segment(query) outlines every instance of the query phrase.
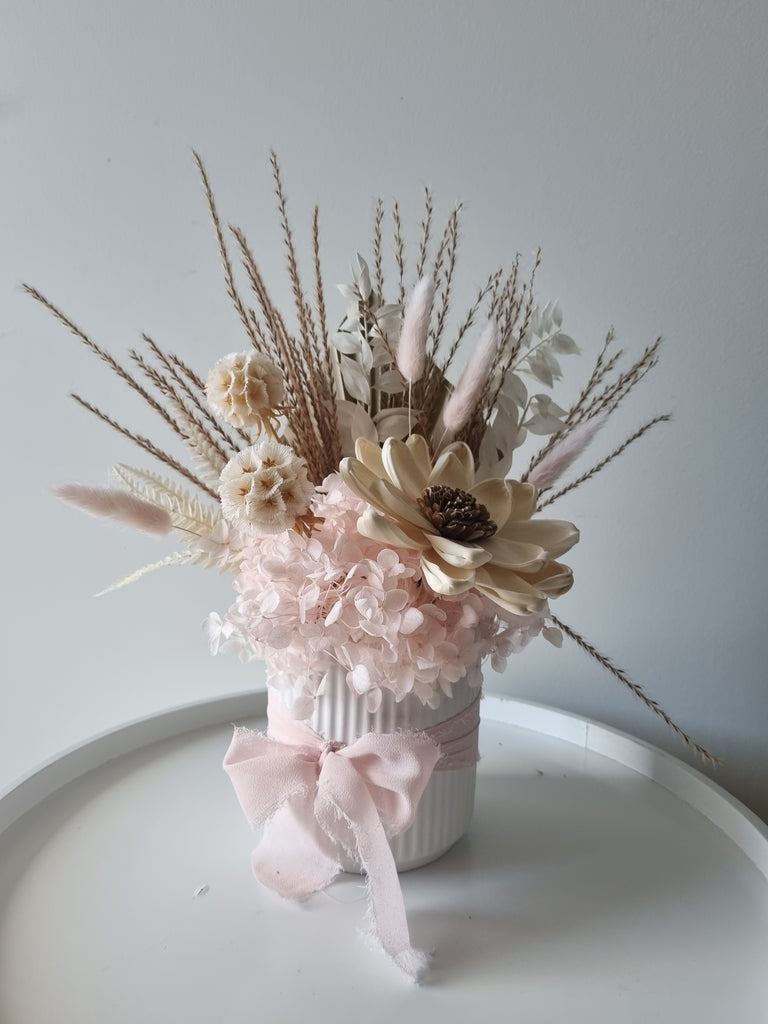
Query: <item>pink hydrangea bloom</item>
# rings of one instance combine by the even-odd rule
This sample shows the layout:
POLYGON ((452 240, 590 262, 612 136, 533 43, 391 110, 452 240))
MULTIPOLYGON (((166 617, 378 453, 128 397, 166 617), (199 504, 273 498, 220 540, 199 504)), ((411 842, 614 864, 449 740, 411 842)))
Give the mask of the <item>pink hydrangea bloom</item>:
POLYGON ((236 650, 245 661, 255 657, 267 660, 269 684, 279 688, 297 716, 309 715, 314 697, 321 693, 327 671, 335 664, 346 668, 349 688, 366 697, 368 708, 376 710, 386 689, 399 700, 412 693, 424 704, 435 708, 459 681, 477 687, 481 683, 480 662, 489 655, 496 670, 502 668, 508 655, 518 650, 543 629, 544 615, 516 617, 474 592, 451 598, 433 593, 422 578, 417 550, 388 548, 359 534, 356 520, 368 506, 348 490, 338 474, 332 474, 316 492, 311 511, 325 521, 308 539, 290 531, 249 540, 240 553, 242 561, 235 583, 236 599, 223 619, 213 614, 207 622, 212 650, 236 650))

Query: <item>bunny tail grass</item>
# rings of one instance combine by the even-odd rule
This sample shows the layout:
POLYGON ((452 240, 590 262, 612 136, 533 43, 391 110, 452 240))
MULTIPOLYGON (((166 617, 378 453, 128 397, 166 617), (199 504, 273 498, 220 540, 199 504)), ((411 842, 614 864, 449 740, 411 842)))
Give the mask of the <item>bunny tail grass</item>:
POLYGON ((53 487, 51 492, 60 499, 94 516, 106 518, 159 537, 167 535, 172 528, 171 516, 166 510, 115 488, 98 488, 72 484, 53 487))
POLYGON ((409 384, 417 382, 423 375, 426 364, 426 344, 434 293, 434 282, 429 278, 425 277, 418 282, 405 308, 402 328, 396 356, 398 369, 409 384))
POLYGON ((481 394, 486 384, 497 354, 498 342, 498 333, 495 321, 490 319, 483 331, 477 346, 472 353, 455 390, 447 402, 442 415, 445 428, 455 434, 467 423, 475 409, 481 394))
POLYGON ((528 481, 536 486, 540 491, 551 486, 585 449, 607 420, 607 413, 600 413, 573 428, 560 442, 556 443, 548 453, 529 474, 528 481))

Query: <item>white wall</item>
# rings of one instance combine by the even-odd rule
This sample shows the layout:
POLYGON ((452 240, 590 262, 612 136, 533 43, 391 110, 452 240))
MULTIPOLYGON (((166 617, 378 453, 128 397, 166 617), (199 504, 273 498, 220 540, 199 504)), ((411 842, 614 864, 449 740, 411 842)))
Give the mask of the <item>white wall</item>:
MULTIPOLYGON (((0 17, 0 123, 3 169, 0 197, 0 298, 3 371, 3 644, 0 786, 70 743, 129 717, 191 699, 259 684, 261 669, 209 658, 199 624, 209 609, 226 607, 230 582, 198 570, 167 571, 99 601, 90 596, 124 572, 166 553, 162 543, 103 527, 56 503, 46 488, 62 481, 104 482, 112 461, 142 458, 66 397, 73 388, 142 430, 157 430, 101 365, 18 290, 22 279, 38 285, 114 352, 125 353, 143 328, 204 370, 219 355, 243 344, 224 290, 190 147, 203 152, 226 216, 244 224, 275 290, 286 297, 268 166, 269 146, 280 153, 296 228, 303 239, 313 203, 321 203, 328 283, 345 280, 355 249, 367 246, 373 196, 399 196, 414 222, 425 182, 444 213, 459 198, 466 204, 462 280, 467 294, 493 266, 543 246, 539 296, 561 298, 568 329, 583 346, 585 372, 610 324, 633 353, 660 333, 667 338, 662 365, 613 428, 617 440, 649 414, 673 410, 675 423, 651 436, 558 510, 578 523, 584 538, 571 559, 578 582, 555 610, 623 666, 688 730, 727 761, 714 777, 764 816, 768 816, 768 714, 765 546, 765 287, 768 9, 762 0, 678 2, 651 0, 531 2, 225 2, 5 0, 0 17)), ((666 729, 577 649, 529 648, 491 688, 585 713, 688 756, 666 729)))

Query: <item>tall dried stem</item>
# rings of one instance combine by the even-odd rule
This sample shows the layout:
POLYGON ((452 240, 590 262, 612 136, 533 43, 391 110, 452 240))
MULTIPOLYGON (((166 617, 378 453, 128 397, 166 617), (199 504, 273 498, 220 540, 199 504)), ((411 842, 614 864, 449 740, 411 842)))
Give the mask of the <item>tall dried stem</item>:
POLYGON ((209 497, 217 501, 219 497, 217 493, 185 466, 168 453, 159 448, 150 439, 135 433, 119 423, 102 411, 75 393, 71 393, 71 397, 79 404, 158 461, 171 469, 187 480, 209 497))
POLYGON ((384 214, 384 204, 380 197, 376 202, 374 217, 373 234, 373 254, 374 276, 374 286, 378 300, 383 302, 384 288, 383 266, 382 251, 382 226, 384 214))
POLYGON ((550 615, 550 621, 580 648, 631 691, 643 704, 664 721, 667 726, 687 745, 691 747, 701 758, 712 764, 720 764, 721 760, 704 747, 693 740, 691 736, 678 726, 656 700, 647 695, 642 687, 630 679, 624 670, 615 665, 608 657, 600 652, 581 635, 554 615, 550 615))
POLYGON ((262 351, 259 337, 254 333, 252 324, 248 315, 247 308, 239 295, 214 196, 205 167, 199 155, 193 151, 194 156, 202 181, 214 229, 216 234, 221 261, 224 270, 227 292, 233 304, 243 326, 253 345, 257 350, 262 351))
POLYGON ((668 414, 662 414, 651 419, 628 437, 607 456, 595 464, 575 479, 563 487, 549 495, 537 504, 537 510, 540 511, 573 490, 580 486, 603 469, 626 450, 629 446, 641 438, 651 429, 658 424, 670 421, 672 417, 668 414))

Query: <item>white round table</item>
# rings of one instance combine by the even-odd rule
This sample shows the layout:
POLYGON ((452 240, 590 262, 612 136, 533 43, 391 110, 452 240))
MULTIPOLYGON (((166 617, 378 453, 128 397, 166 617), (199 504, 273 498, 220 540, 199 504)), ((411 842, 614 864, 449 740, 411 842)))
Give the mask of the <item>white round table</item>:
POLYGON ((485 698, 476 807, 471 832, 437 863, 400 876, 414 945, 435 951, 427 980, 417 987, 360 938, 367 904, 362 878, 348 875, 303 905, 288 903, 260 887, 250 874, 249 854, 258 837, 249 832, 221 764, 234 721, 254 725, 265 712, 264 694, 214 700, 133 723, 61 755, 0 796, 0 1021, 4 1024, 239 1024, 266 1021, 469 1023, 475 1019, 560 1024, 678 1022, 755 1024, 768 1019, 768 828, 705 777, 664 753, 604 727, 536 704, 485 698))

